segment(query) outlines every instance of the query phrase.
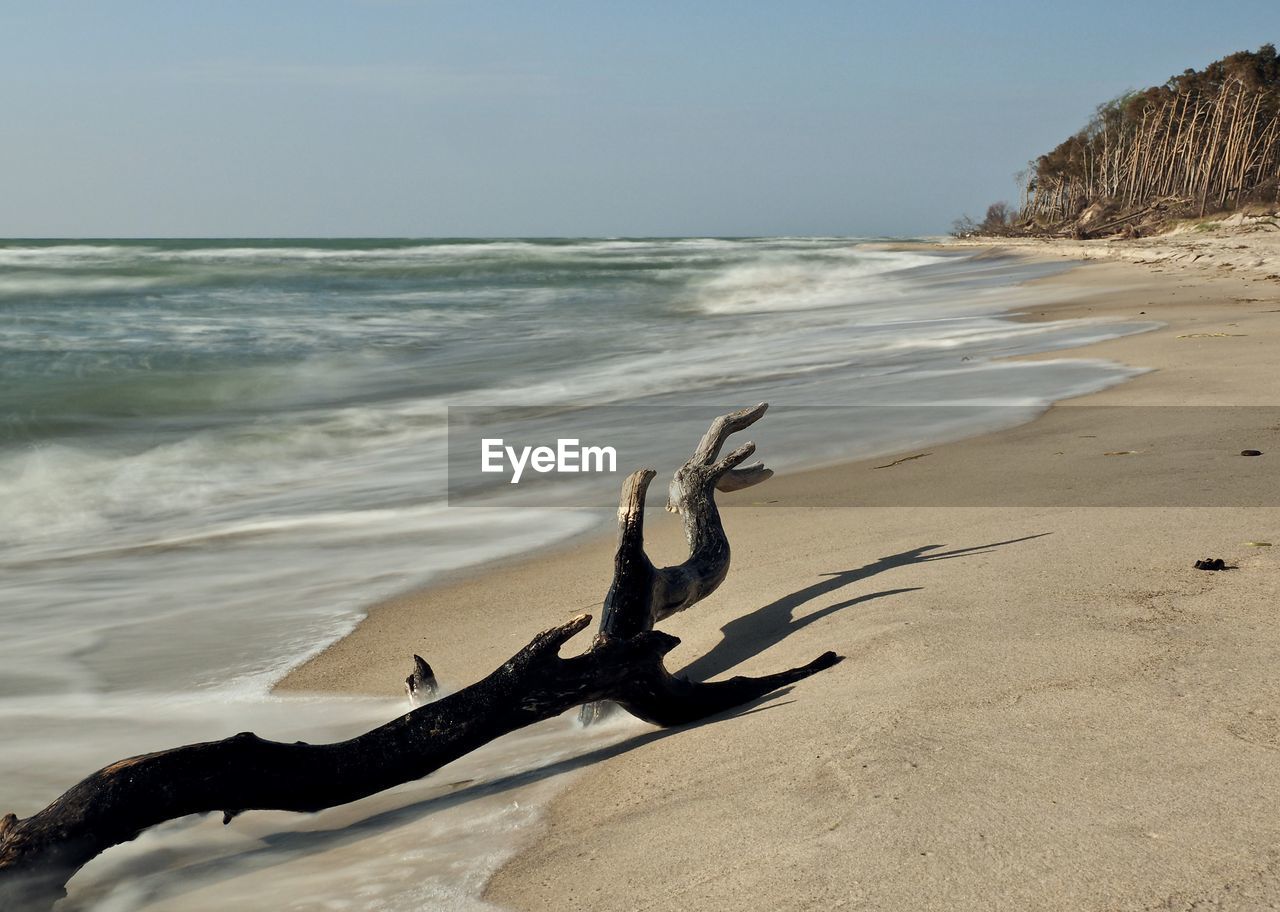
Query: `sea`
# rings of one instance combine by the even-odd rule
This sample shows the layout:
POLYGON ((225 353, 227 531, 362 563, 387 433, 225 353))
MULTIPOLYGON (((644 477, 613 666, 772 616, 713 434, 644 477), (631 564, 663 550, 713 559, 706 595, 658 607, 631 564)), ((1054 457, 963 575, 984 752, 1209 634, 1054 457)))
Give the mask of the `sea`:
MULTIPOLYGON (((280 696, 271 687, 288 671, 352 629, 372 603, 452 572, 592 533, 610 520, 610 510, 536 502, 505 510, 449 482, 450 412, 610 408, 656 449, 654 459, 691 449, 689 421, 760 401, 797 408, 767 455, 778 471, 836 462, 1028 421, 1054 401, 1104 388, 1135 375, 1132 367, 1079 356, 1008 360, 1150 329, 1154 324, 1093 319, 1020 321, 1015 315, 1067 298, 1065 288, 1036 282, 1069 266, 958 250, 896 249, 872 238, 43 240, 0 241, 0 812, 32 813, 88 772, 123 756, 252 729, 269 738, 323 740, 346 737, 408 709, 401 697, 280 696), (899 404, 964 404, 960 424, 929 410, 892 414, 899 404), (884 421, 824 419, 853 406, 884 406, 884 421)), ((481 909, 484 881, 537 825, 539 807, 592 758, 644 730, 625 720, 584 732, 566 717, 508 737, 423 781, 322 815, 247 813, 225 828, 212 819, 174 821, 98 858, 73 879, 69 910, 481 909)))

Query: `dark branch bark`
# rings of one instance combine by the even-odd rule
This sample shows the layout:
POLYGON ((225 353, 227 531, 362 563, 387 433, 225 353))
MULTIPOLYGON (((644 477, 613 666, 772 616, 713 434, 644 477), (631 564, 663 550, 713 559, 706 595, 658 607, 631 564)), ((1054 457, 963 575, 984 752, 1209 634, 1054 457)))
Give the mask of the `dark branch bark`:
MULTIPOLYGON (((48 910, 64 893, 65 882, 91 858, 161 822, 193 814, 222 812, 225 822, 247 810, 315 811, 350 802, 422 776, 502 735, 584 704, 613 700, 637 717, 661 726, 689 723, 731 709, 836 664, 841 658, 829 652, 805 666, 762 677, 698 684, 671 677, 662 658, 680 642, 675 637, 651 629, 654 620, 687 607, 712 592, 728 572, 729 548, 714 505, 715 486, 754 484, 771 474, 761 466, 737 469, 753 450, 751 443, 716 462, 726 436, 753 423, 765 411, 763 405, 718 419, 671 485, 671 507, 684 515, 691 557, 680 566, 656 570, 643 552, 643 502, 653 470, 643 470, 626 479, 619 514, 622 531, 604 619, 591 648, 581 655, 562 659, 559 648, 591 622, 587 614, 545 632, 482 681, 347 741, 331 744, 275 743, 249 733, 121 760, 87 777, 38 813, 21 820, 11 814, 0 819, 0 910, 48 910)), ((418 656, 406 685, 414 699, 428 698, 435 685, 430 666, 418 656)))

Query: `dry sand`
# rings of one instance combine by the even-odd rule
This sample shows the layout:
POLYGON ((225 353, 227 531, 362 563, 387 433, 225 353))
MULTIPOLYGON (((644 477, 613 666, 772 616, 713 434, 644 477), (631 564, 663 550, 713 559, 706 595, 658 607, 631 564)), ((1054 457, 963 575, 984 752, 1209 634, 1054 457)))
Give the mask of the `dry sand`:
MULTIPOLYGON (((1093 263, 1043 282, 1046 307, 1027 318, 1107 314, 1165 321, 1167 328, 1092 346, 1082 354, 1156 369, 1122 386, 1060 405, 1029 426, 924 450, 930 455, 879 470, 888 458, 783 477, 723 500, 735 562, 717 594, 662 626, 684 640, 668 664, 700 676, 768 672, 836 649, 847 661, 741 714, 676 732, 640 732, 556 799, 541 830, 489 885, 488 900, 519 910, 964 909, 1256 909, 1280 905, 1280 600, 1280 411, 1226 406, 1280 406, 1280 283, 1263 278, 1280 267, 1206 270, 1168 258, 1160 276, 1126 263, 1093 263), (1088 286, 1097 295, 1053 308, 1055 289, 1088 286), (1201 557, 1221 557, 1238 568, 1221 574, 1193 570, 1201 557)), ((391 693, 401 686, 409 652, 424 649, 445 679, 474 678, 505 659, 537 630, 599 604, 609 576, 611 541, 595 539, 379 605, 357 631, 290 676, 285 687, 391 693)), ((656 513, 649 532, 654 559, 681 559, 678 529, 656 513)))
MULTIPOLYGON (((1001 239, 1000 247, 1038 255, 1064 256, 1085 260, 1119 260, 1147 266, 1154 272, 1190 272, 1203 276, 1232 276, 1280 280, 1280 217, 1273 215, 1246 216, 1239 213, 1225 220, 1186 221, 1164 234, 1138 239, 1099 239, 1076 241, 1055 239, 1023 238, 1001 239)), ((991 240, 972 238, 946 241, 947 246, 966 246, 991 247, 991 240)))

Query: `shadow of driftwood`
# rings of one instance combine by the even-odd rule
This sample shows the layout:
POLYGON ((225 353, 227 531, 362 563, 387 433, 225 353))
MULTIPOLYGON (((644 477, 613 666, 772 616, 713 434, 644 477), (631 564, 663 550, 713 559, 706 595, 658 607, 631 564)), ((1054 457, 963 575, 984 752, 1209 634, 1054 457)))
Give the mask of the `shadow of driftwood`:
POLYGON ((1040 533, 1014 539, 939 552, 940 544, 925 545, 881 558, 861 567, 824 575, 823 579, 731 621, 722 627, 723 638, 716 646, 684 668, 679 674, 691 680, 703 681, 728 670, 771 647, 807 625, 841 610, 878 599, 917 590, 922 587, 897 588, 866 594, 828 606, 799 618, 794 617, 794 612, 807 603, 852 584, 889 570, 913 564, 989 553, 992 549, 1042 537, 1051 533, 1040 533))

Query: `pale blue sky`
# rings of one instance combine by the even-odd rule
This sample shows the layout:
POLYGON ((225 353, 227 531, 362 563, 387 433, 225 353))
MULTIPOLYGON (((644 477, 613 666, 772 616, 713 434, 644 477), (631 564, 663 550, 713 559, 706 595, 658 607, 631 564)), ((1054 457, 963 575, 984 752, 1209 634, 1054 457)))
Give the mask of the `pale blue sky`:
POLYGON ((437 0, 146 2, 131 0, 32 3, 0 0, 0 236, 588 235, 911 234, 942 232, 963 211, 979 216, 990 200, 1017 197, 1012 174, 1082 125, 1098 102, 1233 52, 1280 39, 1280 5, 1274 0, 969 3, 700 0, 492 2, 437 0))

